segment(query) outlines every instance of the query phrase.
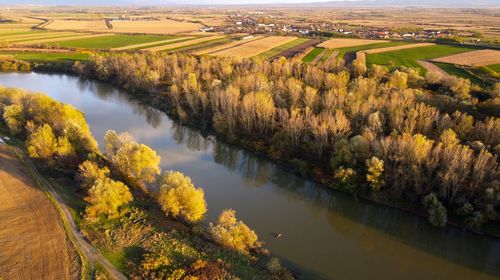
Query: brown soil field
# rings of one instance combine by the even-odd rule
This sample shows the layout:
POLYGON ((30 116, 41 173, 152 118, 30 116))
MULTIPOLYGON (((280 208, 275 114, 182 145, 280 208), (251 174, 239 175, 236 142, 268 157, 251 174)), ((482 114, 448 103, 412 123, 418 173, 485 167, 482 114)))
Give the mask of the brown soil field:
POLYGON ((140 48, 146 47, 148 46, 161 44, 166 43, 170 43, 178 41, 184 40, 191 37, 181 37, 177 38, 174 38, 166 40, 158 41, 147 43, 138 44, 125 46, 124 47, 114 48, 111 50, 124 50, 140 48))
POLYGON ((453 55, 432 59, 432 61, 469 66, 475 66, 473 67, 482 66, 496 64, 500 64, 500 51, 496 50, 477 50, 479 51, 474 51, 453 55))
POLYGON ((417 43, 415 44, 411 44, 395 46, 382 48, 366 50, 364 52, 369 54, 373 54, 386 52, 398 50, 414 48, 421 47, 436 45, 433 43, 417 43))
POLYGON ((107 36, 112 36, 112 35, 105 33, 107 34, 93 34, 79 33, 74 36, 61 37, 45 39, 44 38, 27 41, 23 41, 16 44, 25 45, 36 44, 40 43, 59 42, 71 40, 100 37, 107 36))
POLYGON ((78 279, 80 275, 77 255, 61 223, 59 215, 54 206, 26 173, 23 164, 4 145, 0 143, 0 271, 0 275, 4 280, 13 279, 78 279))
POLYGON ((197 55, 201 55, 214 53, 220 51, 234 47, 253 41, 262 39, 265 36, 256 36, 249 38, 231 42, 227 44, 225 44, 211 48, 201 50, 195 53, 197 55))
POLYGON ((204 37, 196 39, 186 41, 182 42, 165 45, 154 47, 143 49, 144 50, 152 51, 154 51, 152 52, 169 50, 182 47, 196 44, 221 38, 225 37, 223 36, 207 36, 209 37, 204 37))
POLYGON ((237 46, 212 53, 210 55, 218 56, 246 58, 255 56, 259 54, 269 50, 297 39, 297 37, 271 36, 256 40, 254 40, 237 46))
POLYGON ((367 45, 371 44, 389 42, 385 40, 378 40, 356 39, 337 38, 335 38, 337 39, 331 39, 322 43, 318 45, 318 47, 329 48, 340 48, 358 46, 367 45))
POLYGON ((104 20, 63 20, 57 19, 53 21, 44 27, 47 29, 56 30, 79 30, 100 31, 105 31, 109 30, 105 24, 104 20))

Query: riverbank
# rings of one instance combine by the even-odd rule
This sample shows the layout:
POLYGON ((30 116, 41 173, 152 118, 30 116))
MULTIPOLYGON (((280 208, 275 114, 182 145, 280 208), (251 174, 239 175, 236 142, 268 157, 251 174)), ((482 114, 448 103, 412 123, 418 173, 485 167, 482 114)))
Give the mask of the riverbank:
POLYGON ((425 220, 398 210, 361 200, 357 201, 348 195, 322 187, 294 175, 268 160, 218 140, 199 133, 200 129, 193 129, 178 124, 159 111, 136 101, 131 95, 107 84, 60 74, 11 74, 0 74, 0 83, 5 86, 23 88, 48 94, 61 102, 73 105, 84 113, 94 136, 101 140, 106 130, 129 131, 142 142, 152 147, 162 155, 162 169, 178 170, 193 178, 193 182, 204 189, 208 205, 207 222, 215 220, 222 209, 233 208, 243 220, 258 233, 272 253, 280 257, 284 264, 308 279, 333 279, 351 276, 361 278, 370 275, 394 275, 394 279, 418 279, 422 277, 455 275, 457 279, 477 279, 477 271, 486 271, 492 275, 500 275, 487 248, 495 248, 498 242, 494 239, 461 231, 451 227, 441 230, 432 229, 425 220), (349 269, 353 259, 368 264, 362 272, 349 269), (401 261, 414 265, 393 267, 391 263, 401 261), (283 233, 283 238, 276 239, 274 233, 283 233), (296 244, 307 244, 306 248, 296 244))

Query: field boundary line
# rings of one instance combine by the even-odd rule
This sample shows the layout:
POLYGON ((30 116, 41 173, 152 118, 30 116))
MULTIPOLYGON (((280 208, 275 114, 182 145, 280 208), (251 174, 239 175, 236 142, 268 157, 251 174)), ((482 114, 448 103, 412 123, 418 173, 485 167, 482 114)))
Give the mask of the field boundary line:
POLYGON ((133 49, 150 46, 155 45, 161 45, 164 43, 172 43, 190 38, 194 39, 197 37, 192 37, 186 36, 184 37, 174 38, 158 41, 146 43, 137 44, 124 46, 123 47, 111 48, 111 50, 117 51, 133 49))
POLYGON ((434 43, 418 43, 414 44, 410 44, 402 45, 387 47, 371 49, 365 50, 364 52, 368 54, 373 54, 382 53, 399 50, 416 48, 423 47, 432 46, 437 44, 434 43))

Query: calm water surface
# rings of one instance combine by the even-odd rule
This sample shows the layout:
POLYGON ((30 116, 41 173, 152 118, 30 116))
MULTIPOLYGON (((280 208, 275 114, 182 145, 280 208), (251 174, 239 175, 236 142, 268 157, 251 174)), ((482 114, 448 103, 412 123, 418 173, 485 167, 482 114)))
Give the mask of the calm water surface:
POLYGON ((112 129, 120 132, 129 131, 140 141, 154 148, 162 156, 162 170, 179 170, 191 177, 197 186, 204 188, 208 206, 207 221, 215 220, 223 208, 234 208, 239 217, 255 230, 273 254, 281 258, 284 263, 300 272, 304 279, 456 279, 500 279, 500 240, 451 229, 441 231, 430 228, 425 220, 394 209, 356 200, 351 196, 331 191, 288 173, 269 161, 255 156, 245 151, 201 135, 198 131, 174 123, 163 113, 132 100, 123 92, 107 84, 80 79, 76 77, 57 74, 39 74, 1 73, 0 84, 10 87, 18 87, 47 94, 60 101, 74 105, 84 113, 94 136, 102 143, 105 130, 112 129), (273 233, 283 233, 283 239, 274 239, 273 233))

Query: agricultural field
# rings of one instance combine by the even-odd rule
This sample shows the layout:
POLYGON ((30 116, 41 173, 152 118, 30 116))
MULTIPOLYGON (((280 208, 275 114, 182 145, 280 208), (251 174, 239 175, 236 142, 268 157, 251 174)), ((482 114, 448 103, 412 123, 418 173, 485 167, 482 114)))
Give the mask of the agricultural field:
POLYGON ((452 64, 446 63, 434 62, 434 64, 447 73, 451 75, 457 76, 462 78, 469 79, 472 83, 477 84, 482 84, 483 80, 468 70, 458 66, 452 64))
POLYGON ((335 38, 326 41, 318 45, 318 47, 333 49, 338 49, 343 48, 360 46, 374 44, 381 43, 385 43, 389 41, 383 40, 377 40, 357 39, 339 38, 335 38))
POLYGON ((194 39, 196 37, 186 37, 182 36, 180 37, 175 37, 160 41, 156 41, 147 43, 143 43, 114 48, 112 50, 122 51, 120 50, 139 50, 147 48, 160 46, 167 45, 175 43, 182 42, 194 39))
POLYGON ((108 31, 108 28, 104 20, 71 20, 57 19, 49 22, 44 28, 50 30, 68 30, 89 31, 108 31))
POLYGON ((271 36, 266 37, 254 40, 248 41, 246 43, 227 48, 222 50, 210 53, 210 55, 217 56, 235 57, 246 58, 253 57, 271 50, 282 45, 288 44, 297 39, 297 37, 271 36))
POLYGON ((0 143, 0 252, 0 275, 6 279, 79 279, 79 271, 78 256, 60 221, 60 217, 55 207, 27 173, 25 167, 6 146, 0 143))
POLYGON ((133 45, 162 41, 175 38, 174 36, 168 35, 134 35, 114 34, 110 34, 107 36, 103 36, 95 38, 91 38, 71 40, 67 41, 52 42, 52 44, 57 45, 61 47, 71 48, 94 49, 105 49, 118 48, 133 45))
POLYGON ((306 63, 310 63, 314 61, 316 58, 317 57, 322 54, 325 50, 325 48, 317 47, 314 48, 302 58, 302 61, 306 63))
POLYGON ((45 52, 23 51, 0 51, 0 56, 5 58, 21 60, 30 61, 80 61, 88 59, 89 55, 88 53, 64 52, 45 52))
POLYGON ((482 66, 496 64, 500 63, 500 51, 496 50, 479 50, 447 56, 432 59, 433 62, 437 62, 453 64, 467 66, 475 66, 473 67, 482 66))
POLYGON ((444 56, 471 51, 472 49, 465 47, 460 47, 444 45, 435 45, 416 48, 406 49, 381 53, 371 54, 367 54, 367 65, 373 64, 386 65, 402 66, 420 69, 425 73, 425 69, 417 62, 420 60, 427 60, 444 56))
POLYGON ((262 36, 251 36, 253 37, 248 37, 238 38, 238 40, 233 41, 227 44, 216 46, 212 48, 207 48, 194 53, 197 55, 199 55, 210 54, 225 50, 226 49, 232 48, 237 46, 242 45, 255 40, 259 40, 265 38, 262 36))
POLYGON ((267 59, 272 58, 278 56, 285 51, 291 49, 295 48, 300 45, 308 41, 309 41, 309 39, 303 38, 298 38, 294 40, 284 44, 278 46, 262 53, 257 56, 258 58, 263 59, 267 59))
POLYGON ((368 54, 372 54, 388 52, 393 51, 407 49, 422 47, 432 46, 436 44, 432 43, 416 43, 414 44, 409 44, 399 45, 387 47, 380 48, 370 49, 365 50, 364 52, 368 54))
POLYGON ((224 36, 205 36, 207 37, 202 37, 194 39, 178 42, 170 44, 162 44, 162 45, 145 48, 142 50, 152 51, 150 52, 171 51, 177 51, 180 49, 194 45, 195 45, 208 42, 226 37, 224 36))

